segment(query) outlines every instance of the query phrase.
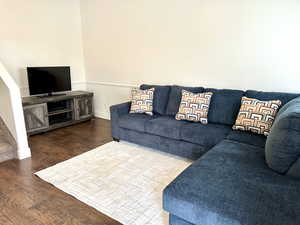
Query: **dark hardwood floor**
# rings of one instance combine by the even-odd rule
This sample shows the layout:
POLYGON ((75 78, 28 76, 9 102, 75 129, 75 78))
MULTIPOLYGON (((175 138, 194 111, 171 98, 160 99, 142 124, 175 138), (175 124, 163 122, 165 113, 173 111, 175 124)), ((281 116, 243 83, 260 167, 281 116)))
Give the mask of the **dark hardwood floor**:
POLYGON ((33 173, 80 154, 103 144, 111 141, 109 121, 101 119, 95 119, 95 120, 65 128, 60 129, 47 133, 30 137, 29 142, 32 152, 32 158, 23 160, 12 160, 0 164, 0 225, 78 225, 120 225, 120 223, 99 212, 60 190, 36 177, 33 173))

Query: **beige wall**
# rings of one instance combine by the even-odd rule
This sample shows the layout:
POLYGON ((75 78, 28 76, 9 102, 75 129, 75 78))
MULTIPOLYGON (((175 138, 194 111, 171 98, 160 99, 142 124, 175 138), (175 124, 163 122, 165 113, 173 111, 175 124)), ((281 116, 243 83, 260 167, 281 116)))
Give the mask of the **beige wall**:
POLYGON ((8 71, 15 79, 25 94, 27 91, 27 76, 25 68, 28 66, 43 66, 66 65, 70 65, 72 69, 72 78, 75 88, 85 80, 85 76, 83 55, 82 40, 80 10, 80 5, 79 0, 29 0, 25 1, 13 0, 0 0, 0 19, 1 23, 0 34, 0 61, 4 64, 8 71))
POLYGON ((81 0, 87 79, 91 81, 121 82, 138 84, 142 82, 159 83, 176 83, 248 89, 253 88, 268 90, 299 91, 299 85, 294 81, 300 81, 300 69, 299 65, 300 49, 300 1, 294 0, 226 0, 194 0, 190 1, 174 0, 129 0, 125 1, 119 0, 106 1, 102 0, 81 0))
POLYGON ((117 92, 118 87, 104 88, 107 84, 102 82, 133 84, 148 83, 198 85, 222 88, 255 89, 273 91, 279 91, 300 92, 299 84, 300 80, 300 0, 294 0, 193 0, 189 1, 177 0, 113 0, 109 1, 101 0, 81 0, 81 6, 86 74, 89 89, 97 91, 98 95, 104 95, 103 103, 97 110, 107 114, 109 104, 116 103, 117 99, 123 100, 127 98, 122 90, 121 94, 117 92))
POLYGON ((299 92, 300 74, 299 60, 300 56, 300 1, 296 0, 193 0, 189 1, 177 0, 112 0, 108 1, 100 0, 28 0, 25 5, 16 0, 0 0, 0 59, 25 93, 27 84, 25 68, 29 66, 58 65, 71 65, 73 85, 75 89, 82 89, 86 87, 96 93, 95 102, 97 115, 108 118, 109 106, 128 99, 131 87, 143 83, 197 85, 222 88, 257 89, 261 90, 299 92))

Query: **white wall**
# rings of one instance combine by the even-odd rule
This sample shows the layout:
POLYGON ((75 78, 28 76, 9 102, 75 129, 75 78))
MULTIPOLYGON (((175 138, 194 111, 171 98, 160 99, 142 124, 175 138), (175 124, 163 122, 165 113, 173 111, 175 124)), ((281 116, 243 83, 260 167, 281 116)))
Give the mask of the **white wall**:
POLYGON ((108 118, 109 105, 128 100, 130 89, 142 83, 196 85, 221 88, 255 89, 273 91, 300 92, 298 85, 300 80, 300 67, 298 62, 300 57, 300 1, 296 0, 193 0, 189 1, 177 0, 112 0, 108 1, 102 0, 28 0, 23 4, 16 0, 0 0, 0 18, 1 22, 0 37, 0 59, 19 85, 24 95, 28 93, 25 67, 29 66, 68 65, 72 66, 72 81, 74 89, 87 89, 95 92, 96 115, 108 118))
POLYGON ((29 0, 25 1, 13 0, 0 0, 0 19, 1 23, 0 34, 0 61, 4 64, 8 71, 14 78, 20 87, 25 96, 28 92, 28 88, 26 69, 27 66, 43 66, 70 65, 72 70, 72 80, 74 89, 80 89, 85 88, 85 75, 83 53, 81 28, 80 5, 79 0, 29 0))
POLYGON ((86 89, 84 64, 81 26, 80 5, 80 0, 29 0, 25 1, 13 0, 0 0, 0 19, 1 23, 0 32, 0 78, 5 79, 0 81, 0 116, 2 117, 18 144, 18 158, 22 159, 30 156, 30 150, 28 146, 23 113, 21 102, 20 88, 23 95, 28 95, 28 84, 27 80, 26 67, 31 66, 50 66, 67 65, 71 66, 72 71, 72 83, 73 89, 86 89))
POLYGON ((86 75, 89 89, 96 92, 96 111, 100 116, 108 117, 108 106, 128 99, 129 86, 144 83, 198 85, 221 88, 256 89, 270 91, 277 91, 300 92, 299 84, 300 80, 300 0, 294 0, 193 0, 189 1, 177 0, 113 0, 109 1, 101 0, 81 0, 81 9, 86 75))

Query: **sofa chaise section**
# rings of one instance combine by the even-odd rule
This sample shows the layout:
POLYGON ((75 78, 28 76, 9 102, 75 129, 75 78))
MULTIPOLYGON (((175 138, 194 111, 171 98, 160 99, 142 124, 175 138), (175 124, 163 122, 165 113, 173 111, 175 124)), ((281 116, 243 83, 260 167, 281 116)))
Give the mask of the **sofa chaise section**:
POLYGON ((171 214, 170 225, 183 225, 187 224, 204 225, 298 225, 300 220, 300 201, 296 201, 300 195, 300 180, 295 180, 288 176, 284 176, 273 171, 265 164, 264 149, 256 146, 240 143, 228 140, 224 140, 219 144, 209 151, 189 167, 170 184, 165 188, 163 201, 164 209, 171 214))

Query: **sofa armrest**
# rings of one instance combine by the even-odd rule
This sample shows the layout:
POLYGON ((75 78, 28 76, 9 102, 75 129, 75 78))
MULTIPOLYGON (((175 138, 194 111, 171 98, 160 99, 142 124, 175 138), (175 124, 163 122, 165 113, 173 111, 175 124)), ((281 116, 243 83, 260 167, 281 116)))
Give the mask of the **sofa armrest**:
POLYGON ((126 103, 116 104, 118 105, 113 105, 110 107, 111 123, 112 137, 115 139, 120 139, 119 132, 119 118, 120 116, 128 114, 130 109, 131 103, 132 102, 124 102, 126 103))
POLYGON ((284 174, 292 176, 300 179, 300 165, 299 161, 300 155, 300 97, 298 97, 289 102, 281 108, 275 120, 270 133, 267 139, 266 146, 266 161, 269 167, 278 172, 284 174))

